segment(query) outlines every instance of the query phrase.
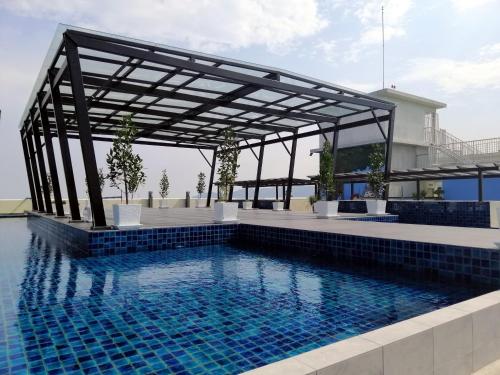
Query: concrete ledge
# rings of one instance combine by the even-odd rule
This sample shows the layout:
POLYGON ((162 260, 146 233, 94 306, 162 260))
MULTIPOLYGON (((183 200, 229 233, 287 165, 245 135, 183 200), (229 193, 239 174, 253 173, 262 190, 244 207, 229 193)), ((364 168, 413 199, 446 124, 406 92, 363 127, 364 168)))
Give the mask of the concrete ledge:
POLYGON ((419 375, 432 374, 469 375, 480 369, 488 370, 487 366, 493 363, 493 368, 499 368, 500 364, 494 364, 500 357, 500 290, 472 299, 342 341, 313 350, 245 373, 249 375, 289 375, 351 375, 369 374, 378 375, 419 375))

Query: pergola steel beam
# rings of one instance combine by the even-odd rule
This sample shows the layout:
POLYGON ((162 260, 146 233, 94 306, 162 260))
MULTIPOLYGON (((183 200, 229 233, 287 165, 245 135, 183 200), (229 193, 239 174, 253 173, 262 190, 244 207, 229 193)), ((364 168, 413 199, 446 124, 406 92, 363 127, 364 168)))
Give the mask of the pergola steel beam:
POLYGON ((56 215, 60 217, 64 217, 64 211, 60 187, 52 140, 52 136, 50 130, 50 126, 47 115, 46 108, 42 106, 42 95, 40 92, 38 95, 38 101, 40 113, 40 120, 41 120, 47 158, 51 179, 55 206, 56 208, 56 215))
MULTIPOLYGON (((241 97, 242 93, 238 96, 234 94, 224 100, 224 96, 212 99, 207 98, 184 93, 174 92, 157 88, 151 89, 143 86, 125 82, 116 82, 110 90, 115 91, 143 96, 144 95, 155 97, 162 99, 173 99, 199 103, 203 105, 209 105, 215 107, 224 107, 248 112, 252 112, 289 119, 300 120, 326 122, 335 122, 339 119, 334 116, 303 112, 279 110, 265 107, 233 102, 228 100, 235 100, 241 97)), ((89 74, 87 76, 84 72, 83 79, 85 84, 100 87, 107 81, 105 79, 96 77, 89 74)), ((294 129, 291 125, 288 127, 294 129)))
POLYGON ((42 193, 44 198, 45 206, 45 213, 49 215, 53 215, 53 211, 49 186, 46 170, 45 163, 42 146, 40 138, 40 134, 38 126, 36 123, 32 121, 32 129, 34 142, 38 164, 38 168, 40 176, 42 187, 42 193))
POLYGON ((209 207, 211 206, 211 202, 212 190, 214 182, 214 178, 216 165, 217 157, 217 150, 215 147, 213 150, 213 154, 211 166, 211 170, 209 180, 207 196, 207 201, 206 206, 209 207))
POLYGON ((96 161, 87 109, 86 105, 86 101, 77 46, 73 40, 65 32, 64 39, 68 68, 70 75, 72 90, 81 146, 87 181, 88 190, 93 217, 94 227, 106 227, 106 221, 102 198, 96 161))
POLYGON ((38 207, 36 193, 34 186, 33 175, 32 173, 30 161, 29 154, 26 142, 21 132, 20 131, 23 152, 25 163, 28 181, 29 187, 32 206, 32 211, 37 211, 38 207))
MULTIPOLYGON (((264 157, 265 145, 261 144, 259 151, 258 164, 257 168, 256 181, 254 191, 253 208, 258 208, 259 193, 261 177, 262 167, 264 157)), ((265 140, 264 138, 263 141, 265 140)))
POLYGON ((26 132, 26 124, 24 130, 26 138, 25 138, 28 148, 29 156, 33 178, 36 196, 37 201, 38 211, 45 212, 45 206, 43 200, 42 191, 40 181, 35 153, 34 149, 32 136, 31 132, 26 132))
MULTIPOLYGON (((320 135, 324 132, 325 133, 333 132, 336 130, 342 130, 349 129, 361 126, 369 125, 374 123, 374 119, 367 119, 350 123, 333 126, 326 129, 318 130, 314 130, 302 133, 298 133, 297 135, 293 135, 269 140, 263 142, 266 145, 274 144, 278 143, 292 140, 295 138, 299 139, 312 136, 320 135)), ((261 142, 257 142, 249 145, 244 145, 239 147, 240 150, 246 149, 250 147, 254 147, 259 146, 261 142)), ((379 117, 379 121, 385 121, 389 120, 390 116, 379 117)))
POLYGON ((386 103, 368 99, 348 96, 324 91, 316 90, 305 87, 250 75, 234 71, 219 68, 161 54, 159 54, 146 50, 126 46, 127 42, 117 39, 113 42, 111 38, 103 38, 99 36, 77 31, 69 30, 66 32, 78 46, 104 52, 110 53, 127 57, 132 57, 146 61, 176 67, 219 77, 226 78, 236 83, 245 84, 253 84, 259 87, 294 93, 296 92, 304 95, 375 108, 390 110, 394 108, 393 104, 386 103))
POLYGON ((286 209, 290 209, 290 204, 292 192, 293 181, 294 169, 296 152, 297 142, 297 136, 295 136, 292 140, 292 144, 291 151, 289 167, 288 180, 287 184, 286 197, 284 207, 286 209))
POLYGON ((52 70, 48 70, 49 90, 51 97, 55 122, 60 149, 63 167, 70 211, 71 219, 73 221, 80 221, 81 218, 78 199, 74 177, 71 155, 68 140, 68 136, 65 122, 64 115, 59 88, 55 82, 55 72, 52 70))
MULTIPOLYGON (((384 174, 386 183, 386 187, 384 191, 385 199, 388 199, 389 195, 390 183, 390 178, 392 158, 392 152, 394 131, 395 109, 392 109, 390 112, 387 131, 387 136, 385 142, 385 169, 384 174)), ((379 120, 377 118, 377 124, 379 124, 379 120)))

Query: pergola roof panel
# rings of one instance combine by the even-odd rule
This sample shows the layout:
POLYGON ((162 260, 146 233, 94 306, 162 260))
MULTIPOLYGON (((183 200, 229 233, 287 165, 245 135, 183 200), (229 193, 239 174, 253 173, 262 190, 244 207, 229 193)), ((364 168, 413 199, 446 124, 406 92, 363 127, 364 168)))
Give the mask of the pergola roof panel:
MULTIPOLYGON (((72 27, 63 27, 58 32, 49 52, 34 90, 47 97, 49 89, 46 68, 61 68, 56 73, 66 115, 73 125, 76 118, 73 106, 69 106, 73 100, 62 37, 64 33, 77 47, 92 131, 106 131, 111 135, 124 115, 130 115, 134 118, 139 131, 138 136, 144 138, 170 137, 179 144, 194 137, 193 141, 202 144, 222 141, 222 129, 231 128, 237 132, 238 139, 259 138, 279 132, 295 132, 300 128, 323 123, 337 124, 339 116, 372 110, 393 110, 394 104, 344 88, 282 70, 190 51, 72 27)), ((37 121, 38 109, 33 93, 27 108, 35 108, 34 119, 37 121)), ((50 124, 54 124, 53 110, 48 112, 50 124)), ((22 124, 28 119, 26 109, 22 124)))

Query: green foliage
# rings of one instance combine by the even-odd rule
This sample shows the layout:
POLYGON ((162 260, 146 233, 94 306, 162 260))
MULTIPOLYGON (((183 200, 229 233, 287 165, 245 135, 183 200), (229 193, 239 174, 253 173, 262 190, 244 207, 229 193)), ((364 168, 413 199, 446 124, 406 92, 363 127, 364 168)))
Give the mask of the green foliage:
POLYGON ((169 189, 170 185, 169 181, 168 176, 165 169, 163 171, 162 169, 161 176, 159 186, 159 193, 162 199, 166 199, 169 193, 169 189))
POLYGON ((367 176, 368 184, 375 198, 379 199, 383 197, 385 189, 386 183, 384 174, 383 169, 385 162, 384 148, 379 144, 375 144, 377 145, 373 145, 372 150, 368 158, 368 166, 370 169, 367 176))
POLYGON ((420 193, 420 197, 417 196, 417 193, 413 193, 412 196, 415 199, 423 199, 427 198, 427 194, 425 190, 422 190, 420 193))
POLYGON ((442 200, 444 197, 444 189, 443 191, 442 187, 436 187, 438 188, 434 189, 433 194, 434 198, 438 200, 442 200))
POLYGON ((219 182, 220 201, 227 201, 230 187, 234 184, 237 174, 238 164, 238 157, 240 152, 237 141, 235 139, 233 130, 225 130, 223 134, 224 136, 224 143, 220 146, 220 150, 218 153, 219 162, 220 162, 217 172, 219 176, 218 184, 219 182))
POLYGON ((201 172, 198 175, 198 180, 197 184, 196 189, 199 195, 199 198, 201 198, 201 196, 204 192, 206 187, 205 178, 206 178, 205 173, 201 172))
POLYGON ((315 195, 312 195, 308 197, 310 205, 311 205, 311 208, 314 204, 315 203, 316 203, 318 199, 317 198, 315 195))
POLYGON ((52 178, 50 174, 47 174, 47 178, 48 186, 49 195, 52 196, 53 192, 53 185, 52 178))
MULTIPOLYGON (((106 177, 104 173, 103 168, 98 168, 98 178, 100 191, 102 192, 105 186, 106 178, 106 177)), ((87 180, 85 177, 86 194, 88 195, 88 189, 87 180)))
POLYGON ((126 204, 129 202, 129 193, 133 195, 137 190, 139 186, 145 183, 145 176, 142 158, 138 154, 134 154, 132 147, 132 143, 135 138, 137 131, 132 121, 131 116, 125 116, 122 121, 122 128, 116 133, 116 137, 113 141, 112 146, 109 152, 106 156, 106 160, 109 171, 107 177, 110 181, 112 187, 115 187, 125 192, 126 204))
POLYGON ((334 198, 335 190, 335 180, 333 170, 333 161, 332 148, 330 143, 327 139, 323 146, 320 156, 319 179, 320 197, 321 195, 322 199, 331 200, 334 198))

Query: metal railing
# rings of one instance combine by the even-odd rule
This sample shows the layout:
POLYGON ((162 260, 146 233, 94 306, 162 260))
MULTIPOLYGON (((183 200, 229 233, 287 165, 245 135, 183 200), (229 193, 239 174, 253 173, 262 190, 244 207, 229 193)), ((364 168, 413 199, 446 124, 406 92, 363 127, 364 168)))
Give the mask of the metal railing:
POLYGON ((467 141, 462 140, 443 129, 426 127, 424 132, 425 136, 425 141, 429 146, 429 165, 464 164, 468 164, 492 162, 500 162, 500 138, 495 138, 467 141))

